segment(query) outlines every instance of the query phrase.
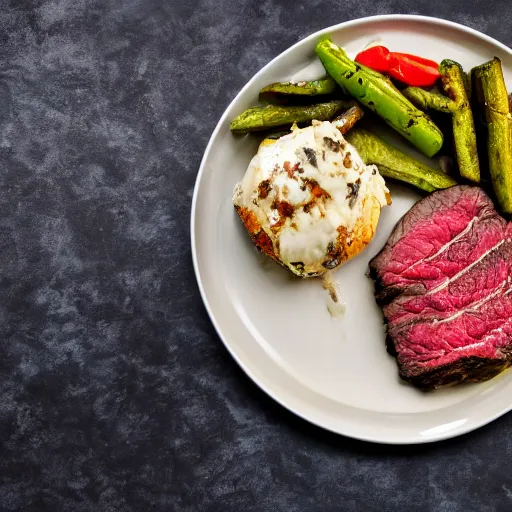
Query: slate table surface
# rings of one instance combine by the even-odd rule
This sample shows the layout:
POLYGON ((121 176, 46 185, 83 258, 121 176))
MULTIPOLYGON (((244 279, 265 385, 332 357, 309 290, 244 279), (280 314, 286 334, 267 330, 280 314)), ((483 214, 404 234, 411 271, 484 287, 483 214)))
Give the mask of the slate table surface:
POLYGON ((192 192, 202 153, 221 114, 245 82, 267 62, 298 40, 325 26, 372 14, 409 13, 432 15, 460 22, 512 45, 512 5, 509 0, 429 0, 363 0, 291 2, 275 0, 123 0, 0 0, 0 511, 272 511, 295 512, 405 511, 488 512, 512 510, 512 413, 462 438, 432 445, 399 448, 367 444, 330 434, 295 417, 265 396, 236 365, 216 335, 202 305, 192 269, 188 229, 192 192))

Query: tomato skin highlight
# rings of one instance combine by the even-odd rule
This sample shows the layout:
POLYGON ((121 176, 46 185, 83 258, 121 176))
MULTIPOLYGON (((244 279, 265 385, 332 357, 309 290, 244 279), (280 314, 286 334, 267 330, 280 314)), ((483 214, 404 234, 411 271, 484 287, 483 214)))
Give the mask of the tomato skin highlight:
MULTIPOLYGON (((430 65, 426 65, 411 59, 407 56, 402 54, 398 56, 392 55, 391 59, 392 63, 387 73, 393 78, 402 82, 410 86, 419 87, 426 87, 433 86, 440 77, 440 75, 437 64, 434 62, 435 67, 430 65)), ((428 62, 432 63, 432 61, 425 60, 428 62)))
POLYGON ((355 61, 375 71, 387 74, 393 78, 407 85, 417 87, 426 87, 433 86, 440 77, 439 66, 435 61, 418 56, 410 54, 398 52, 390 52, 385 46, 373 46, 361 52, 356 56, 355 61))
POLYGON ((435 61, 418 56, 410 54, 397 52, 391 52, 393 57, 399 59, 403 58, 411 61, 416 62, 425 66, 430 67, 437 69, 439 68, 439 64, 435 61))
POLYGON ((387 72, 390 66, 390 53, 388 49, 383 46, 375 46, 361 52, 356 56, 355 61, 356 62, 376 71, 384 73, 387 72))

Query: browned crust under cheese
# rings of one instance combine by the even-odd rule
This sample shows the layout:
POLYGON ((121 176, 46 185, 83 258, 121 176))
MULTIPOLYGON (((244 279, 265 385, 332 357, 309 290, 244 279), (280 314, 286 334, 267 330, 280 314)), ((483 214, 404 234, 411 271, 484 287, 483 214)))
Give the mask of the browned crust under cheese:
MULTIPOLYGON (((364 199, 362 213, 351 232, 341 225, 338 229, 339 234, 335 245, 331 243, 327 249, 326 256, 323 265, 326 270, 333 269, 344 263, 361 252, 373 238, 380 216, 381 206, 376 197, 371 196, 364 199)), ((269 256, 282 266, 279 255, 275 253, 271 238, 262 227, 255 214, 247 208, 235 205, 236 211, 254 243, 259 251, 269 256)), ((312 276, 318 274, 307 274, 302 277, 312 276)))
POLYGON ((260 251, 274 259, 276 262, 281 263, 274 251, 272 241, 268 235, 261 226, 255 214, 247 208, 235 205, 235 209, 254 243, 258 249, 260 251))
MULTIPOLYGON (((338 228, 339 233, 337 246, 335 250, 340 256, 338 265, 343 263, 349 260, 361 252, 373 238, 379 220, 381 208, 379 201, 373 196, 364 198, 362 212, 353 229, 350 233, 343 226, 338 228)), ((335 268, 334 262, 328 266, 324 263, 325 268, 335 268)))

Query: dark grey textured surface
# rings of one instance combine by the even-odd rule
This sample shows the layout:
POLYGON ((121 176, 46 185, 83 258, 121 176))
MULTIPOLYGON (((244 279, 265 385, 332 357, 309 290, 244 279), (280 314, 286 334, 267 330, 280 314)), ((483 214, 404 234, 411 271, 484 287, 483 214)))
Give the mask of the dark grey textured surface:
POLYGON ((264 64, 299 39, 327 25, 370 14, 412 12, 434 15, 464 23, 512 45, 512 5, 509 0, 434 0, 421 4, 412 0, 285 1, 75 0, 0 0, 0 274, 0 511, 305 511, 318 512, 347 511, 508 511, 512 509, 512 414, 463 438, 430 446, 399 448, 370 445, 331 435, 292 416, 258 390, 236 366, 216 336, 202 306, 191 267, 188 224, 192 189, 202 154, 218 118, 239 89, 264 64))

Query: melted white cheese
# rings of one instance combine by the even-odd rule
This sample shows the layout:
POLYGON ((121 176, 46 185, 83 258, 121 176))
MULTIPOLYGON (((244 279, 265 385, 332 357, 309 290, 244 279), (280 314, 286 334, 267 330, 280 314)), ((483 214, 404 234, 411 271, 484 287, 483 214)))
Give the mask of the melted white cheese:
POLYGON ((322 273, 326 270, 322 265, 329 250, 329 244, 336 243, 340 226, 350 232, 361 217, 364 198, 371 195, 383 206, 387 204, 388 189, 375 166, 365 166, 356 149, 347 142, 339 131, 329 122, 313 121, 313 125, 303 129, 296 129, 291 133, 280 138, 275 144, 261 146, 251 161, 242 182, 236 186, 233 200, 236 205, 246 207, 254 213, 260 224, 272 241, 275 253, 286 266, 297 274, 296 262, 303 262, 302 276, 307 273, 322 273), (284 216, 281 207, 286 207, 284 216), (355 186, 358 194, 353 194, 355 186))

